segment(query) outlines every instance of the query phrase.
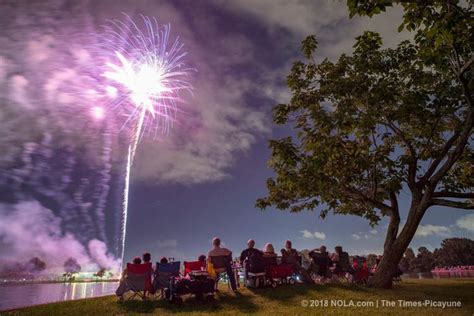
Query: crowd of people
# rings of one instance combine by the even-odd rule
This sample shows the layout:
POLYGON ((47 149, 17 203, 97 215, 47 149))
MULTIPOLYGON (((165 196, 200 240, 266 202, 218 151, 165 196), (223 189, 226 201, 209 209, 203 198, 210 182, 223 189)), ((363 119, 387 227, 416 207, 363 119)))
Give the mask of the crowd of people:
MULTIPOLYGON (((312 259, 309 266, 304 267, 300 253, 294 248, 290 240, 286 240, 283 247, 280 251, 280 255, 277 254, 274 246, 270 243, 265 244, 262 250, 256 248, 254 239, 250 239, 247 243, 247 248, 242 251, 236 261, 222 267, 214 268, 213 274, 219 275, 225 273, 229 281, 230 286, 233 291, 237 291, 237 283, 235 269, 239 267, 246 271, 258 270, 257 265, 261 265, 263 261, 267 265, 277 265, 277 261, 292 266, 294 271, 298 275, 298 279, 305 283, 314 283, 314 276, 326 277, 330 274, 351 273, 355 273, 350 263, 348 253, 340 246, 335 247, 334 253, 330 254, 324 245, 311 251, 309 255, 312 259)), ((212 247, 208 252, 207 257, 201 254, 197 260, 202 263, 203 269, 209 269, 209 265, 215 257, 228 257, 232 258, 232 253, 229 249, 222 247, 220 238, 216 237, 212 239, 212 247)), ((135 257, 132 261, 133 264, 143 264, 151 263, 151 254, 147 252, 141 257, 135 257)), ((162 257, 159 262, 163 264, 168 262, 167 257, 162 257)), ((122 272, 122 280, 127 277, 127 268, 122 272)), ((149 264, 149 274, 153 275, 153 265, 149 264)))

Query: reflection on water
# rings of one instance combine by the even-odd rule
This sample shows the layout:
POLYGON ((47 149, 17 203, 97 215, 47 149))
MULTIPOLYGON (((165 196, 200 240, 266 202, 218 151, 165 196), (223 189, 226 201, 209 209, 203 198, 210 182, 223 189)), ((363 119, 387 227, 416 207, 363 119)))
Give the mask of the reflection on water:
POLYGON ((97 282, 92 283, 68 283, 36 284, 18 284, 0 285, 0 310, 12 309, 16 308, 53 302, 70 300, 110 295, 114 293, 118 285, 117 282, 97 282))

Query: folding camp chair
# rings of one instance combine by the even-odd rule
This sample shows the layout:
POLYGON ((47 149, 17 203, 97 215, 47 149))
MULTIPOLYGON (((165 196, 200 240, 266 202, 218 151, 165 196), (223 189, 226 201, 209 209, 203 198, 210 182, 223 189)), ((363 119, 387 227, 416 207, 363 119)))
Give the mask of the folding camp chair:
POLYGON ((189 273, 197 271, 205 271, 207 270, 206 263, 205 261, 191 261, 193 262, 184 261, 184 276, 187 276, 189 273))
POLYGON ((319 279, 319 281, 323 281, 323 283, 330 274, 330 270, 329 269, 331 262, 331 261, 327 253, 322 253, 313 251, 313 252, 309 253, 312 260, 310 267, 315 270, 309 272, 313 273, 313 277, 319 279))
POLYGON ((337 280, 341 281, 346 281, 350 283, 353 281, 353 276, 355 272, 355 271, 351 264, 350 263, 349 256, 347 252, 343 251, 343 252, 339 254, 339 260, 335 262, 335 268, 333 272, 333 280, 335 276, 337 280))
POLYGON ((143 299, 147 298, 146 297, 146 291, 153 292, 153 289, 151 281, 152 273, 152 263, 137 264, 127 263, 127 272, 125 277, 120 283, 119 287, 116 292, 117 296, 123 297, 126 292, 131 291, 132 295, 126 298, 128 299, 132 299, 138 296, 143 299))
MULTIPOLYGON (((219 279, 223 279, 227 276, 227 278, 231 277, 227 275, 227 268, 230 266, 235 279, 237 279, 235 275, 235 271, 232 267, 232 259, 231 255, 227 255, 225 256, 210 256, 209 259, 213 266, 214 270, 221 269, 226 269, 226 271, 225 271, 218 273, 217 278, 215 282, 216 290, 217 290, 219 279)), ((227 283, 230 289, 230 279, 227 283)), ((237 285, 237 280, 236 283, 237 285)))
POLYGON ((355 283, 360 283, 364 284, 368 282, 367 281, 369 276, 369 271, 367 267, 367 265, 366 258, 361 256, 355 256, 353 259, 353 268, 355 272, 354 271, 353 280, 351 280, 355 283))
POLYGON ((184 276, 180 277, 172 277, 170 280, 170 288, 165 290, 166 298, 173 302, 182 302, 182 296, 190 294, 195 295, 199 299, 213 299, 213 295, 215 290, 214 283, 214 279, 210 278, 206 268, 206 263, 202 261, 186 262, 185 260, 184 265, 184 276))
POLYGON ((157 262, 153 280, 153 289, 158 293, 160 297, 164 297, 164 290, 172 286, 173 282, 171 282, 171 278, 178 277, 180 268, 180 261, 175 261, 177 262, 161 263, 157 262))

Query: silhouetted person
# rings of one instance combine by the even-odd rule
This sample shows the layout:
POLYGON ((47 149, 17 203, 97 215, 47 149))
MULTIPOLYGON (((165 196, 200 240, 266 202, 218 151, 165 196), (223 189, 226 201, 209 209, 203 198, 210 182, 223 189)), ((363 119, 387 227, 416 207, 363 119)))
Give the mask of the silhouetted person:
POLYGON ((235 276, 233 272, 231 264, 232 256, 232 252, 226 248, 220 247, 222 241, 218 237, 214 237, 212 241, 213 248, 208 252, 208 259, 212 262, 214 266, 214 270, 215 270, 217 274, 225 272, 227 273, 231 285, 232 291, 237 291, 235 276), (213 261, 212 257, 229 257, 229 262, 225 264, 225 267, 220 267, 216 268, 213 261))
POLYGON ((313 282, 311 278, 308 274, 306 270, 301 266, 300 259, 298 252, 296 249, 292 248, 292 243, 290 240, 286 240, 285 242, 285 246, 286 247, 281 250, 282 258, 283 263, 290 264, 292 265, 297 274, 301 276, 302 281, 305 283, 313 283, 313 282))
POLYGON ((249 239, 247 243, 248 248, 242 251, 241 255, 240 256, 240 263, 242 263, 243 265, 244 261, 245 261, 256 255, 261 257, 262 253, 260 250, 254 248, 255 246, 255 242, 253 239, 249 239))

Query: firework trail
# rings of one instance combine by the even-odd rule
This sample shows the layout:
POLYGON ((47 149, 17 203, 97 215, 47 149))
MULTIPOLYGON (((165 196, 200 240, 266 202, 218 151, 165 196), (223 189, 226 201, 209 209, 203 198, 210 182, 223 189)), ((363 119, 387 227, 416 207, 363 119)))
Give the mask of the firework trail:
POLYGON ((97 216, 98 228, 100 235, 100 239, 107 242, 107 238, 105 228, 105 208, 107 203, 107 199, 110 189, 109 183, 111 179, 111 171, 112 167, 111 160, 111 134, 109 124, 105 123, 105 130, 103 134, 103 142, 101 158, 102 162, 102 166, 100 182, 95 192, 95 197, 97 201, 96 212, 97 216))
POLYGON ((124 113, 127 117, 126 124, 132 124, 132 131, 128 150, 122 220, 121 238, 122 246, 122 263, 123 259, 128 211, 128 195, 131 170, 139 142, 147 130, 154 130, 155 137, 160 130, 163 135, 169 132, 177 110, 176 104, 181 101, 179 93, 183 91, 191 92, 192 86, 186 79, 193 69, 187 68, 183 60, 187 53, 182 51, 183 46, 178 37, 170 43, 170 25, 159 26, 157 20, 142 16, 144 31, 126 14, 124 21, 116 20, 111 21, 105 28, 105 33, 102 43, 105 52, 111 55, 105 63, 107 70, 101 75, 111 83, 105 89, 114 100, 110 107, 114 113, 124 113))
POLYGON ((125 246, 126 228, 128 213, 128 204, 130 176, 131 171, 132 157, 131 146, 129 146, 128 150, 125 181, 124 196, 123 203, 122 218, 122 222, 121 249, 121 267, 120 271, 124 270, 123 269, 124 252, 125 246))

